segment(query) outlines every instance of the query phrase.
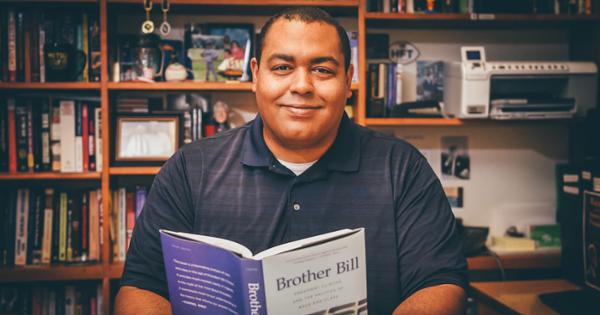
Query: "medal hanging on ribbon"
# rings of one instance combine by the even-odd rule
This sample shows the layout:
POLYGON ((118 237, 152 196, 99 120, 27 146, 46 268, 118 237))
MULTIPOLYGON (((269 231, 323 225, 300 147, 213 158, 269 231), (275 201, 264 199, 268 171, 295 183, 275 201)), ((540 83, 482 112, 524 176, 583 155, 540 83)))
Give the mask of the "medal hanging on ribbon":
POLYGON ((161 11, 162 9, 163 15, 163 22, 160 26, 160 33, 165 36, 169 34, 171 30, 171 26, 167 20, 167 14, 170 8, 169 0, 162 0, 161 11))
POLYGON ((141 29, 144 34, 149 34, 153 32, 154 30, 154 24, 150 19, 150 12, 152 8, 153 2, 152 4, 152 0, 143 0, 144 5, 144 9, 146 13, 146 20, 142 25, 141 29))

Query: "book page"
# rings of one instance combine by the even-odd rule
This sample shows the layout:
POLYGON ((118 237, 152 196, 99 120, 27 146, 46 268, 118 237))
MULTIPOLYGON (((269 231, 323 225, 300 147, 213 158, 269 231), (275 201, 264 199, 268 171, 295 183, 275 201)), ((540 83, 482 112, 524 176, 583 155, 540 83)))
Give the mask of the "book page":
POLYGON ((160 235, 170 300, 173 314, 196 314, 229 315, 242 314, 244 310, 244 302, 242 298, 244 287, 240 266, 242 259, 228 250, 201 242, 180 238, 161 230, 160 235))
POLYGON ((295 250, 301 248, 308 247, 315 244, 350 234, 358 231, 358 229, 354 230, 348 229, 343 229, 299 240, 294 241, 276 246, 256 254, 253 258, 257 260, 260 260, 267 257, 290 251, 295 250))
POLYGON ((267 309, 267 314, 331 314, 336 313, 367 315, 366 263, 364 229, 357 232, 331 241, 305 248, 270 256, 263 259, 263 270, 267 309))
POLYGON ((220 238, 213 237, 202 235, 187 233, 170 231, 161 229, 160 231, 177 237, 186 239, 194 241, 202 242, 228 250, 233 252, 245 258, 251 258, 253 255, 251 251, 246 247, 236 242, 220 238))

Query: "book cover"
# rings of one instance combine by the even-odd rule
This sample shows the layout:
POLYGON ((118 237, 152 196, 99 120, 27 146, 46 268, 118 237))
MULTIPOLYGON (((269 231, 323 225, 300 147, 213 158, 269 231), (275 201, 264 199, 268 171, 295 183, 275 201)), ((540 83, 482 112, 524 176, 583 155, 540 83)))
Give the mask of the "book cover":
POLYGON ((60 100, 60 125, 59 129, 60 141, 60 172, 76 172, 76 160, 75 147, 76 143, 75 130, 75 102, 72 100, 60 100))
POLYGON ((367 303, 364 229, 360 228, 355 230, 344 229, 280 245, 254 255, 243 245, 220 238, 161 230, 161 241, 171 303, 174 314, 195 314, 199 312, 210 314, 324 314, 332 313, 361 314, 367 313, 367 303))
POLYGON ((417 101, 436 100, 434 101, 443 102, 444 75, 443 68, 443 61, 423 61, 419 60, 417 63, 417 101))
POLYGON ((8 162, 9 156, 8 133, 9 135, 8 126, 8 110, 4 100, 0 100, 0 172, 7 172, 9 168, 8 162))

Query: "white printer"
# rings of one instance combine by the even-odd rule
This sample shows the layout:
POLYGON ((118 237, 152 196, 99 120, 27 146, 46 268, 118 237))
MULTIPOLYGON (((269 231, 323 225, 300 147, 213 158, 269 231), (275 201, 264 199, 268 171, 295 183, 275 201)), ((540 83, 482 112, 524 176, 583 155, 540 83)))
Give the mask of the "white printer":
POLYGON ((444 111, 448 116, 465 119, 474 118, 513 119, 537 119, 570 118, 576 115, 583 116, 587 110, 597 105, 597 65, 592 62, 567 62, 563 61, 549 62, 516 62, 506 61, 486 62, 484 47, 461 47, 462 62, 446 62, 444 66, 444 111))

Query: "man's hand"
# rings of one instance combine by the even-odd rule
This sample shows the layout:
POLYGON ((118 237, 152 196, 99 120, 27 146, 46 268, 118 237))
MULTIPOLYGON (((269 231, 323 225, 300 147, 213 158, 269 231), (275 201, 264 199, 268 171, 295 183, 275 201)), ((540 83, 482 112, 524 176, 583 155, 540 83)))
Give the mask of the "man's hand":
POLYGON ((422 315, 435 314, 448 314, 457 315, 465 313, 465 307, 466 295, 464 290, 458 286, 450 284, 443 284, 422 289, 414 293, 399 305, 395 310, 393 315, 410 314, 422 315))
POLYGON ((116 297, 114 315, 161 315, 165 314, 168 315, 172 314, 170 302, 158 294, 145 290, 130 286, 122 286, 120 289, 116 297))

